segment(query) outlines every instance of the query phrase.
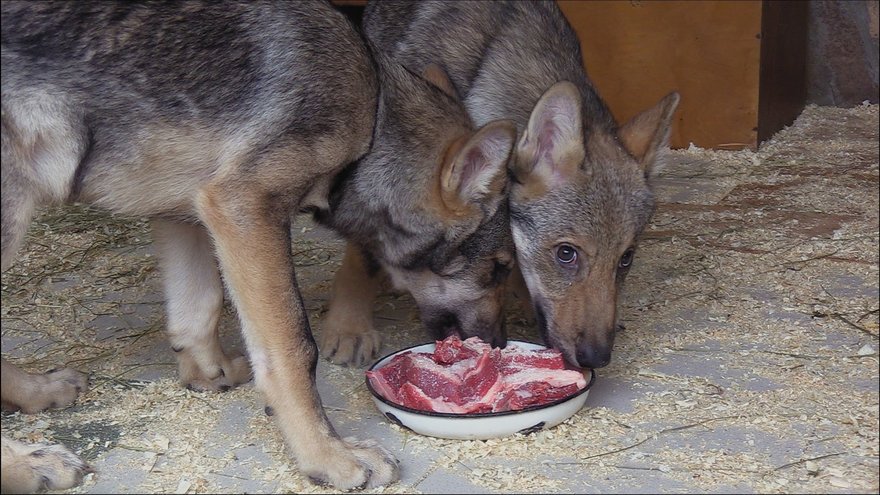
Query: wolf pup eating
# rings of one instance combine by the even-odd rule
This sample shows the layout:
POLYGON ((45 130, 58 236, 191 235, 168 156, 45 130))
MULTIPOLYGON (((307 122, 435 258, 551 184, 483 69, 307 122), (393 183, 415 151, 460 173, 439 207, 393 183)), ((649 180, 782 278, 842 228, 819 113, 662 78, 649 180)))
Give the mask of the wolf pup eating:
MULTIPOLYGON (((224 284, 237 310, 254 377, 303 475, 340 489, 384 485, 398 479, 398 463, 391 454, 374 442, 340 437, 327 418, 314 382, 318 353, 297 286, 291 252, 291 213, 304 208, 322 211, 324 220, 355 241, 370 259, 394 273, 399 286, 427 298, 433 293, 422 259, 444 274, 463 268, 475 280, 493 276, 494 260, 512 258, 512 246, 495 224, 507 225, 505 164, 514 145, 515 126, 508 122, 493 122, 475 130, 463 109, 428 74, 423 78, 401 68, 377 78, 375 61, 350 23, 325 2, 210 2, 152 3, 3 1, 2 16, 2 269, 10 266, 38 206, 76 201, 151 219, 167 299, 168 329, 183 384, 202 390, 225 390, 252 378, 246 358, 226 355, 217 340, 224 284), (483 229, 499 233, 491 248, 464 260, 456 253, 483 229), (369 189, 386 181, 409 184, 410 196, 400 197, 401 189, 369 189), (344 209, 350 202, 364 211, 358 216, 344 209), (421 208, 405 210, 420 198, 421 208)), ((17 491, 66 488, 78 483, 88 467, 61 446, 29 445, 3 437, 2 490, 17 491)), ((23 372, 3 360, 2 405, 29 412, 71 404, 88 383, 78 371, 62 370, 40 375, 23 372)), ((442 300, 448 311, 481 311, 483 306, 450 295, 442 300)), ((492 307, 484 328, 498 329, 493 287, 478 294, 492 307)))
POLYGON ((367 6, 363 22, 366 35, 380 50, 416 71, 437 64, 448 72, 451 83, 477 124, 500 118, 514 119, 520 134, 511 169, 510 214, 518 264, 531 298, 541 334, 548 344, 562 351, 569 363, 592 368, 609 364, 617 325, 617 300, 633 261, 638 239, 654 211, 655 202, 649 182, 668 143, 671 120, 680 98, 676 92, 666 96, 655 106, 619 127, 584 72, 578 38, 554 1, 493 1, 421 2, 375 1, 367 6))

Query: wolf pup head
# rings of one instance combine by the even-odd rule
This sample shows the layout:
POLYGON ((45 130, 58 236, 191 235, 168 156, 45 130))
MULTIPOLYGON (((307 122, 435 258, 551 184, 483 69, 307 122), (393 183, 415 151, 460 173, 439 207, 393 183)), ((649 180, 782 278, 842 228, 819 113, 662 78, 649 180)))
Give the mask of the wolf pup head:
POLYGON ((503 281, 511 269, 515 255, 509 226, 507 165, 516 139, 516 126, 510 121, 493 121, 476 130, 442 69, 430 67, 419 76, 378 55, 381 86, 376 130, 370 152, 363 157, 345 181, 336 201, 331 193, 332 225, 359 244, 365 256, 387 272, 396 288, 410 292, 419 307, 424 325, 437 340, 454 333, 463 337, 478 336, 499 346, 506 343, 502 307, 504 294, 503 281), (361 228, 367 215, 371 228, 361 228))
POLYGON ((659 155, 668 144, 671 119, 679 100, 677 92, 666 96, 654 107, 617 129, 612 125, 586 125, 581 95, 576 86, 564 81, 555 84, 540 98, 518 143, 512 169, 514 181, 510 191, 511 223, 519 266, 531 295, 541 333, 548 344, 561 350, 569 362, 592 368, 609 364, 617 326, 617 298, 634 258, 638 238, 654 211, 655 201, 649 183, 659 155))

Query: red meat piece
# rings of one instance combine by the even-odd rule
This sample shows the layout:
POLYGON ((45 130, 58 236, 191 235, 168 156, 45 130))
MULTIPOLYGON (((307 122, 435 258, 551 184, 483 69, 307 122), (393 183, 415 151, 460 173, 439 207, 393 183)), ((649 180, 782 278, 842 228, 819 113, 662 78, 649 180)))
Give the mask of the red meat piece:
POLYGON ((555 349, 535 350, 528 350, 512 346, 504 350, 501 363, 501 368, 504 373, 510 373, 529 368, 553 369, 560 370, 566 367, 564 359, 561 353, 555 349))
POLYGON ((441 341, 436 341, 436 346, 433 354, 433 358, 437 363, 446 365, 455 363, 480 356, 484 350, 491 350, 491 346, 483 342, 477 337, 472 337, 462 341, 457 335, 453 335, 441 341))
POLYGON ((406 381, 416 386, 431 398, 441 398, 458 405, 464 402, 461 396, 462 378, 448 368, 438 364, 427 353, 416 353, 410 355, 402 367, 402 375, 406 381))
POLYGON ((419 410, 448 413, 465 413, 468 412, 461 407, 443 400, 429 397, 423 390, 408 381, 399 390, 398 395, 400 402, 408 407, 419 410))
POLYGON ((500 349, 490 350, 484 350, 481 357, 476 360, 475 365, 464 375, 462 387, 461 395, 471 400, 478 400, 484 397, 492 387, 499 379, 499 368, 498 364, 501 360, 501 353, 500 349))

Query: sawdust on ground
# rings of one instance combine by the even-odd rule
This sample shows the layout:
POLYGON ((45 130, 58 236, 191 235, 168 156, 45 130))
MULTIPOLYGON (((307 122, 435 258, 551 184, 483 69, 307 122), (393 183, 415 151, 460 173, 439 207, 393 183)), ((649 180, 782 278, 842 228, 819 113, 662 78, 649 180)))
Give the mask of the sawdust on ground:
MULTIPOLYGON (((729 192, 704 204, 662 203, 645 235, 622 302, 622 318, 628 329, 619 336, 613 364, 598 375, 646 388, 629 412, 592 404, 555 429, 530 435, 487 441, 453 441, 421 437, 395 427, 405 452, 440 451, 433 470, 464 466, 467 480, 490 491, 549 492, 566 489, 566 479, 586 472, 593 481, 625 477, 630 470, 655 470, 700 492, 723 486, 770 492, 878 491, 878 299, 869 291, 835 296, 823 283, 835 277, 878 281, 878 105, 866 105, 850 109, 808 107, 799 120, 757 151, 674 150, 664 179, 712 182, 729 192), (747 427, 763 433, 755 442, 805 439, 808 447, 783 462, 754 442, 737 451, 670 447, 663 440, 689 431, 747 427), (655 370, 677 356, 702 352, 720 362, 723 371, 773 383, 765 389, 718 383, 706 378, 655 370), (842 349, 833 340, 842 334, 857 344, 842 349), (809 450, 831 440, 840 452, 809 450), (685 314, 708 323, 695 332, 685 314), (768 302, 764 291, 783 295, 768 302)), ((31 415, 3 413, 3 433, 31 441, 60 440, 91 460, 117 447, 142 453, 143 488, 155 492, 199 493, 217 491, 210 475, 223 476, 238 461, 232 451, 254 444, 274 460, 272 467, 256 467, 251 479, 271 481, 278 492, 329 492, 298 475, 270 418, 255 413, 248 421, 248 436, 226 437, 214 430, 224 409, 239 402, 261 411, 262 400, 250 384, 219 396, 183 390, 176 382, 172 353, 164 351, 161 291, 147 221, 109 215, 80 206, 44 209, 33 225, 16 263, 1 279, 4 355, 35 372, 65 364, 90 373, 93 387, 66 411, 31 415), (154 369, 160 378, 152 381, 130 379, 147 369, 154 369), (159 362, 142 360, 144 353, 167 356, 159 362), (95 321, 115 322, 111 333, 95 321)), ((332 274, 341 259, 341 242, 302 237, 294 245, 300 282, 314 329, 318 332, 332 274)), ((384 295, 376 318, 386 318, 386 350, 424 341, 412 302, 406 295, 384 295)), ((331 417, 355 421, 374 410, 360 371, 323 364, 330 384, 347 396, 347 406, 331 411, 331 417)), ((513 338, 538 340, 532 325, 515 309, 507 321, 513 338)), ((222 325, 225 340, 237 340, 234 311, 227 306, 222 325)), ((415 483, 372 490, 391 493, 419 491, 415 483)), ((295 234, 309 232, 310 223, 298 218, 295 234)))

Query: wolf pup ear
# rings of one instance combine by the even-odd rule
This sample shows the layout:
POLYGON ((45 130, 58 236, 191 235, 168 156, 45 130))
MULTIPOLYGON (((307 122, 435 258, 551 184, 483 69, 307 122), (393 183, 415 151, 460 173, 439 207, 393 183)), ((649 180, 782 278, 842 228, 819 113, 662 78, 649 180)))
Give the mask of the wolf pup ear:
POLYGON ((680 100, 678 92, 672 92, 660 100, 654 107, 641 113, 622 126, 618 131, 618 135, 623 145, 640 163, 646 177, 652 176, 659 167, 655 165, 660 152, 669 146, 669 141, 671 129, 671 120, 680 100))
POLYGON ((425 67, 422 73, 422 77, 455 100, 460 102, 460 98, 448 74, 439 64, 431 63, 425 67))
POLYGON ((512 170, 518 182, 544 191, 563 181, 579 168, 585 156, 582 127, 581 96, 576 86, 568 81, 561 81, 550 87, 539 100, 532 112, 527 127, 518 143, 516 161, 512 170))
POLYGON ((440 174, 442 200, 449 210, 457 211, 468 209, 470 205, 480 205, 483 210, 493 212, 504 193, 507 177, 506 168, 516 137, 516 128, 512 121, 502 120, 489 123, 480 129, 462 144, 458 140, 450 146, 440 174))

